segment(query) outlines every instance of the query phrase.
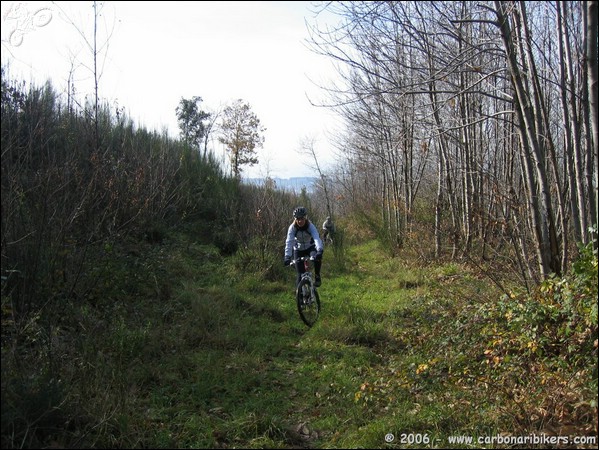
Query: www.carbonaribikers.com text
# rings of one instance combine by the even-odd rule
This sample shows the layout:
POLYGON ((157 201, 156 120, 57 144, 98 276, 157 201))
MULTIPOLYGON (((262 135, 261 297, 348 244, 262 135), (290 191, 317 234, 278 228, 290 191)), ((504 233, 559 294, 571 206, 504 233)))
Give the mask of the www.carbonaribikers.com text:
POLYGON ((597 436, 558 436, 542 434, 540 435, 533 434, 524 436, 501 435, 489 436, 481 436, 477 438, 470 436, 448 436, 448 442, 452 444, 482 444, 487 445, 491 444, 506 445, 522 445, 526 444, 539 445, 570 445, 597 444, 597 436))

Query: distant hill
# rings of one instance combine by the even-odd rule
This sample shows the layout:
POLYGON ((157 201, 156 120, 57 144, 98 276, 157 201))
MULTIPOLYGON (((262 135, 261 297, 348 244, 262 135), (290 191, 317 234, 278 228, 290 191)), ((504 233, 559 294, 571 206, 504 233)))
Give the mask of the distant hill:
MULTIPOLYGON (((293 177, 291 178, 273 178, 278 189, 294 191, 300 192, 304 186, 308 192, 312 192, 314 189, 314 185, 318 178, 316 177, 293 177)), ((248 178, 243 180, 246 183, 260 186, 264 184, 265 178, 248 178)))

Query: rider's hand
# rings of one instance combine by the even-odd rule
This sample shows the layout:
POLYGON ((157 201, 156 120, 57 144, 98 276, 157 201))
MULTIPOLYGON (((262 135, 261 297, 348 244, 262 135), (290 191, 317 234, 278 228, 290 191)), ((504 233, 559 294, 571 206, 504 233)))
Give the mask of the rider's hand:
POLYGON ((284 260, 284 266, 288 266, 291 265, 292 260, 291 259, 286 257, 284 260))
POLYGON ((318 251, 315 256, 316 261, 317 260, 321 260, 323 255, 323 252, 322 251, 318 251))

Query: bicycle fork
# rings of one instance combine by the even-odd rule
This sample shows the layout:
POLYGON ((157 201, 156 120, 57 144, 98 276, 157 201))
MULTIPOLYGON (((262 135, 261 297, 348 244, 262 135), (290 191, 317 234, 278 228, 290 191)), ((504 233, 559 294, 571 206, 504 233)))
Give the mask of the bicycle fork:
POLYGON ((310 275, 306 275, 304 278, 309 280, 309 285, 305 283, 305 284, 302 285, 302 294, 304 301, 305 304, 309 304, 313 302, 315 297, 315 288, 314 283, 310 275))

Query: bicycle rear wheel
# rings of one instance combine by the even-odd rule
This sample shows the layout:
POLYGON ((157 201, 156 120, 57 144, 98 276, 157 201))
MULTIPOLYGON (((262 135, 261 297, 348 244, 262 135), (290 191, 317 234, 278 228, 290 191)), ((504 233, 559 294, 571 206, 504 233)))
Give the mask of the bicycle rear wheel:
POLYGON ((316 289, 312 289, 312 282, 308 279, 302 279, 297 287, 296 296, 297 305, 299 314, 303 322, 310 327, 317 321, 320 311, 320 301, 318 293, 316 289), (314 294, 312 297, 312 291, 314 294))

